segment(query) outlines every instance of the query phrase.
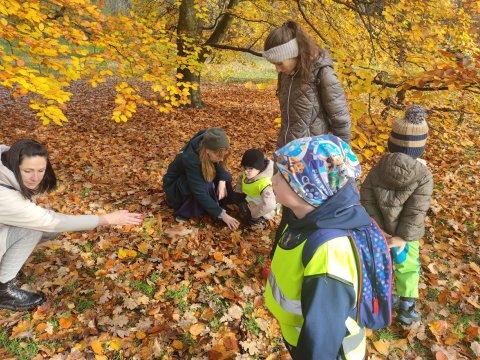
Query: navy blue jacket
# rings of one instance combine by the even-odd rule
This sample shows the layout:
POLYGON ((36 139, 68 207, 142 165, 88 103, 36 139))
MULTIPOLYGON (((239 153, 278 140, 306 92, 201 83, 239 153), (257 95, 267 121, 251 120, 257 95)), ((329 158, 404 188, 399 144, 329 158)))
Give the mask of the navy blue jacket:
MULTIPOLYGON (((355 319, 356 315, 351 309, 355 307, 356 299, 354 289, 351 284, 346 284, 339 279, 327 276, 305 277, 302 287, 301 302, 304 321, 293 359, 342 359, 342 354, 338 352, 342 346, 342 342, 346 334, 345 321, 349 316, 355 319)), ((318 229, 350 229, 369 225, 371 220, 369 215, 360 204, 359 195, 353 182, 350 182, 320 206, 301 219, 290 219, 288 223, 288 231, 305 234, 297 237, 302 240, 318 229)))
MULTIPOLYGON (((174 208, 180 207, 187 198, 193 195, 206 212, 213 217, 218 218, 223 210, 219 205, 217 201, 210 196, 207 189, 207 183, 203 176, 199 156, 200 144, 203 138, 203 135, 206 130, 201 130, 188 142, 176 156, 172 163, 169 166, 166 173, 163 178, 163 190, 167 198, 167 202, 174 208)), ((230 181, 231 177, 230 173, 224 169, 222 164, 215 164, 216 173, 216 177, 215 181, 230 181)))

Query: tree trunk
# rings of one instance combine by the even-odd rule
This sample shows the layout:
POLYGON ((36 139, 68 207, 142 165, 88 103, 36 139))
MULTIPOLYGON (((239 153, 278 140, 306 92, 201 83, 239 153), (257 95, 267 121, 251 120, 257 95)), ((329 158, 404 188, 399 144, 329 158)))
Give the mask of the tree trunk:
MULTIPOLYGON (((183 35, 193 39, 197 42, 201 41, 202 29, 196 16, 195 0, 182 0, 179 10, 179 17, 177 29, 178 39, 177 43, 178 51, 178 55, 185 56, 185 51, 188 45, 183 41, 183 35)), ((219 44, 223 39, 234 18, 227 12, 238 4, 240 0, 229 0, 224 12, 219 18, 219 20, 208 40, 203 44, 203 48, 199 55, 198 61, 203 63, 207 57, 209 53, 206 49, 206 46, 214 46, 219 44)), ((181 81, 199 84, 196 90, 190 90, 189 98, 191 102, 189 107, 200 108, 205 106, 201 98, 200 91, 200 72, 193 73, 187 68, 179 68, 176 72, 183 75, 181 81)))
MULTIPOLYGON (((186 50, 188 50, 189 45, 184 40, 184 36, 195 40, 197 43, 201 38, 201 30, 196 15, 196 10, 194 7, 195 4, 194 0, 182 0, 179 10, 179 17, 177 30, 178 38, 177 42, 178 54, 180 56, 186 56, 186 50)), ((187 67, 183 68, 178 68, 176 72, 183 75, 181 81, 184 82, 197 83, 197 89, 190 89, 190 96, 189 94, 190 103, 189 107, 200 108, 205 107, 200 95, 200 73, 191 71, 187 67)))

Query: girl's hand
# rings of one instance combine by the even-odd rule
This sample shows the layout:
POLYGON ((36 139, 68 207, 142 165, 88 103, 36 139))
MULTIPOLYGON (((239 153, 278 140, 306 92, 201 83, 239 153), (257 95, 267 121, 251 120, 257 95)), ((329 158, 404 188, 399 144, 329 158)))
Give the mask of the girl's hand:
POLYGON ((111 213, 99 216, 99 225, 142 225, 143 221, 143 214, 137 213, 132 213, 127 210, 120 210, 111 213))
POLYGON ((240 224, 239 221, 232 217, 226 213, 225 213, 222 219, 231 230, 236 230, 240 224))
POLYGON ((220 181, 219 180, 217 192, 218 200, 222 200, 223 199, 227 196, 226 181, 222 181, 224 180, 220 181))
POLYGON ((388 239, 389 248, 396 247, 398 247, 397 252, 397 254, 400 254, 404 249, 407 243, 407 242, 400 237, 396 236, 394 236, 388 239))

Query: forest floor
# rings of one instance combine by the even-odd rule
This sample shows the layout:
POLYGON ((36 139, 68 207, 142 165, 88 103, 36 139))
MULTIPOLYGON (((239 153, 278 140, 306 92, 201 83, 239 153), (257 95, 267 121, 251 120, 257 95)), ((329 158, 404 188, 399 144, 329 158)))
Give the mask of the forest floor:
MULTIPOLYGON (((142 106, 128 123, 115 123, 110 119, 115 96, 111 86, 107 83, 94 90, 79 82, 70 90, 75 94, 66 111, 70 121, 63 126, 39 126, 24 99, 13 99, 7 89, 0 89, 0 143, 9 144, 21 138, 32 137, 48 145, 60 185, 55 192, 37 199, 39 204, 70 214, 100 214, 118 208, 145 213, 146 221, 142 227, 100 228, 96 231, 61 234, 54 240, 38 247, 24 267, 20 280, 28 287, 43 291, 49 298, 45 304, 30 312, 0 311, 0 359, 231 359, 288 359, 278 326, 264 306, 263 292, 265 283, 260 274, 268 254, 277 219, 264 230, 243 228, 233 232, 205 216, 179 225, 166 205, 162 189, 162 177, 175 154, 196 131, 211 126, 224 127, 230 137, 233 149, 229 169, 236 177, 243 151, 256 146, 271 156, 278 131, 274 119, 278 117, 278 104, 272 89, 261 90, 241 85, 203 85, 202 94, 207 106, 203 109, 178 109, 168 114, 162 114, 142 106)), ((479 205, 480 125, 467 120, 446 132, 433 120, 425 158, 434 174, 435 186, 432 207, 428 214, 420 258, 422 269, 418 307, 423 321, 409 327, 394 324, 387 329, 368 333, 368 359, 472 359, 480 357, 480 252, 479 205)), ((376 154, 362 164, 365 173, 382 154, 376 154)))

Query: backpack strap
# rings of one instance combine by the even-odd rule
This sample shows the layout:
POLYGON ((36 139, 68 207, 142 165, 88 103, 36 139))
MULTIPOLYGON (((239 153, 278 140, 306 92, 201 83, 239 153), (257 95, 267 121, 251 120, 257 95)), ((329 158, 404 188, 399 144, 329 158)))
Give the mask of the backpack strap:
POLYGON ((318 248, 326 242, 332 239, 343 236, 348 236, 349 234, 348 230, 336 229, 318 229, 309 235, 307 240, 304 246, 302 256, 302 262, 304 267, 306 267, 315 253, 318 248))

